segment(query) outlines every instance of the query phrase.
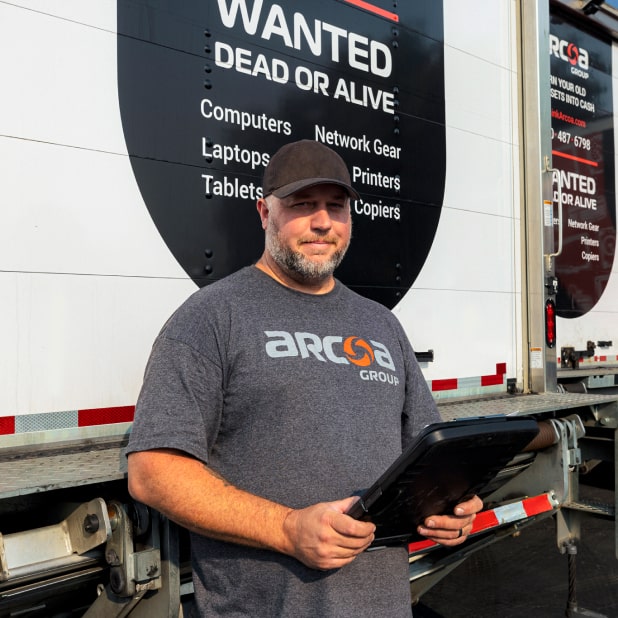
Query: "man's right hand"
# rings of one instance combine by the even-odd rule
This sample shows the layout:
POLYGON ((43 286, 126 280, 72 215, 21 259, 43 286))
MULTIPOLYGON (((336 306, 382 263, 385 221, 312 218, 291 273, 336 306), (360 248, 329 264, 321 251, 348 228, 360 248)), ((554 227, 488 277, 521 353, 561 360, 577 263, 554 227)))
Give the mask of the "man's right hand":
POLYGON ((339 568, 351 562, 359 554, 366 550, 374 539, 375 525, 369 522, 358 521, 345 514, 357 498, 352 497, 339 501, 318 504, 302 509, 290 510, 284 521, 284 532, 289 541, 288 553, 310 568, 326 570, 339 568))
POLYGON ((373 524, 356 520, 345 513, 358 498, 352 497, 338 501, 318 504, 298 510, 259 497, 237 488, 199 461, 179 451, 166 448, 129 454, 129 490, 133 498, 158 510, 170 519, 196 533, 224 541, 281 552, 294 557, 310 568, 326 570, 337 568, 349 563, 373 541, 375 528, 373 524))

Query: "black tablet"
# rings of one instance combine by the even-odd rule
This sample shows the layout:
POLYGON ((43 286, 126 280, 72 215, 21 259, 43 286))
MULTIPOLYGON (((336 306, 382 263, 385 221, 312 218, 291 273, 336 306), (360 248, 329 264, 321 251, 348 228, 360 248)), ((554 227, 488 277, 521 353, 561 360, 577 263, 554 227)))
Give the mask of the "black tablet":
POLYGON ((422 431, 402 454, 369 489, 362 492, 359 499, 348 512, 352 517, 373 522, 377 528, 374 546, 408 542, 420 539, 416 529, 429 515, 452 514, 455 505, 480 492, 539 432, 537 423, 533 418, 494 416, 483 418, 465 419, 431 424, 422 431))

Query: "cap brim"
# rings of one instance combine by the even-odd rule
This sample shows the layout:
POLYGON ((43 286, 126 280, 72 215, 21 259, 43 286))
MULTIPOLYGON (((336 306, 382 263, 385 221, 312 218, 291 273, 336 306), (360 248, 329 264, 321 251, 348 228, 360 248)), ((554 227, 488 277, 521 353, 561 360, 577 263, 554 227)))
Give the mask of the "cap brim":
POLYGON ((339 180, 328 178, 308 178, 284 185, 272 191, 272 195, 281 199, 289 196, 303 189, 323 184, 333 184, 341 187, 346 190, 349 196, 354 199, 360 199, 359 194, 349 185, 339 180))

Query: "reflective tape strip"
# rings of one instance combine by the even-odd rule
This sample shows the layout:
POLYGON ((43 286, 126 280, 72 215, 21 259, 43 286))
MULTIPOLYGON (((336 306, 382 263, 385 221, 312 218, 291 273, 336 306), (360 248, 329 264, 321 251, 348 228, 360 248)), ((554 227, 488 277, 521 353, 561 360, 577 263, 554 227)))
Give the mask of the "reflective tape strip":
MULTIPOLYGON (((469 536, 497 527, 532 517, 541 513, 553 510, 558 504, 550 493, 546 493, 492 509, 478 513, 475 519, 469 536)), ((409 554, 417 553, 440 546, 436 542, 429 540, 423 540, 416 542, 410 543, 408 547, 409 554)))
POLYGON ((529 516, 525 510, 523 501, 498 507, 490 511, 479 513, 477 517, 480 521, 474 521, 471 533, 473 534, 497 526, 527 518, 529 516))
POLYGON ((496 363, 496 374, 475 377, 439 379, 427 382, 432 392, 439 392, 453 390, 468 390, 496 386, 501 386, 505 384, 506 374, 506 363, 496 363))
POLYGON ((0 435, 9 435, 63 429, 68 429, 131 422, 134 416, 135 406, 118 406, 116 407, 102 408, 55 412, 0 417, 0 435))
POLYGON ((15 416, 10 416, 8 417, 0 417, 0 435, 9 435, 15 433, 15 416))
POLYGON ((81 427, 119 423, 130 422, 133 420, 135 408, 134 406, 124 406, 120 407, 94 409, 78 410, 78 426, 81 427))

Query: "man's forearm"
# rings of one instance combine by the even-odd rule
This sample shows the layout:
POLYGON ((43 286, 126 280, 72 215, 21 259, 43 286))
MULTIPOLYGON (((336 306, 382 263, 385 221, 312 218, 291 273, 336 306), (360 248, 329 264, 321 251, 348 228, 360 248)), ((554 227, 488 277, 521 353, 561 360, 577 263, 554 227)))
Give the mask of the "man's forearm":
POLYGON ((129 455, 129 491, 135 499, 151 506, 176 523, 198 534, 221 540, 288 553, 293 551, 284 532, 284 520, 292 509, 264 499, 239 489, 201 462, 182 453, 162 449, 154 451, 137 452, 129 455))

